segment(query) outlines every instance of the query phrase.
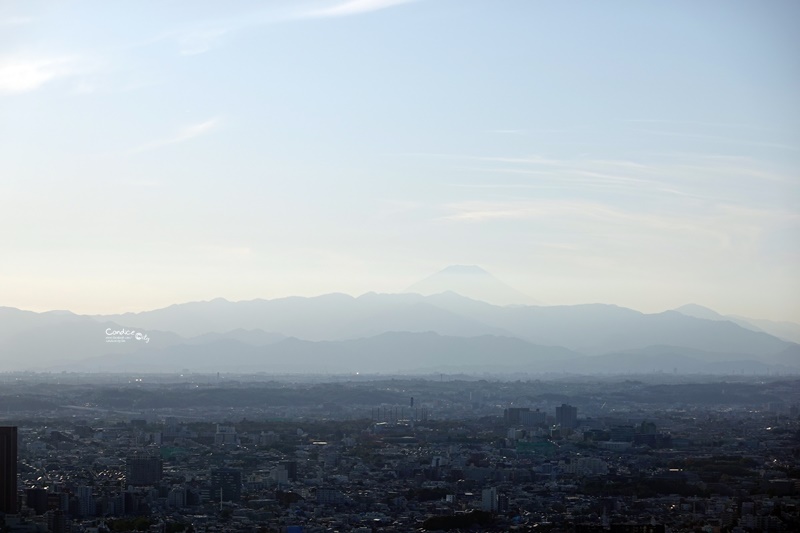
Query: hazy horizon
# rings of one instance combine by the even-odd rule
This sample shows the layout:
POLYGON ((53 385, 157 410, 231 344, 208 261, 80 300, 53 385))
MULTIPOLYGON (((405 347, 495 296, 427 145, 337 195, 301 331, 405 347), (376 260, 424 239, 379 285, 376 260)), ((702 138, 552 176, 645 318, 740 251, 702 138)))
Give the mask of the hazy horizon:
MULTIPOLYGON (((279 300, 289 298, 303 298, 310 299, 336 295, 346 296, 356 299, 370 295, 413 295, 426 296, 453 293, 461 297, 482 302, 501 307, 508 306, 516 307, 521 306, 551 307, 590 305, 596 304, 605 305, 613 305, 634 310, 646 314, 655 314, 667 311, 677 310, 689 316, 695 316, 691 312, 687 313, 680 308, 698 306, 702 309, 709 309, 722 315, 732 318, 738 317, 768 320, 768 321, 792 323, 792 320, 775 320, 763 317, 746 317, 732 313, 728 313, 694 302, 688 302, 668 308, 660 309, 640 309, 611 302, 592 301, 561 303, 539 302, 530 297, 528 302, 503 303, 453 288, 444 287, 440 290, 416 291, 414 287, 454 267, 459 268, 465 267, 482 269, 474 265, 452 265, 430 276, 424 278, 405 290, 392 292, 370 291, 355 294, 338 291, 325 292, 305 295, 291 294, 269 297, 258 297, 235 299, 231 299, 219 296, 214 298, 178 301, 155 307, 138 309, 127 309, 115 311, 97 312, 83 312, 68 308, 34 309, 0 305, 0 307, 14 308, 37 313, 52 312, 70 312, 78 315, 89 316, 103 316, 144 313, 186 304, 212 302, 216 300, 220 300, 232 303, 243 302, 279 300)), ((502 284, 502 281, 498 280, 488 272, 484 271, 489 276, 502 284)), ((515 287, 505 286, 514 291, 515 287)))
POLYGON ((800 186, 800 67, 798 63, 800 6, 795 2, 672 2, 668 4, 491 2, 474 0, 278 0, 259 4, 236 2, 105 3, 4 2, 0 13, 0 305, 38 311, 63 309, 86 315, 158 309, 177 303, 225 298, 232 301, 327 294, 397 293, 452 264, 479 265, 504 283, 547 305, 605 302, 651 313, 695 303, 722 313, 800 323, 800 186))

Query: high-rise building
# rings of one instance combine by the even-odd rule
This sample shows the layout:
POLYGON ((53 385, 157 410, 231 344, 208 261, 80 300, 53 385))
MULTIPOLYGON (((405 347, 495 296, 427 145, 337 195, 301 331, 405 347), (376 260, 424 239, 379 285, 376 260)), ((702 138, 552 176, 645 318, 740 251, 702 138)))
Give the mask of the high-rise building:
POLYGON ((556 407, 556 423, 563 428, 575 428, 577 425, 577 407, 566 404, 562 404, 560 407, 556 407))
POLYGON ((9 426, 0 427, 0 512, 7 514, 17 514, 17 463, 18 457, 17 442, 17 427, 9 426))
POLYGON ((241 470, 229 468, 219 468, 211 471, 211 498, 216 501, 233 502, 238 502, 241 498, 242 477, 241 470))
POLYGON ((168 494, 168 504, 170 508, 174 508, 179 509, 186 507, 187 503, 187 489, 183 486, 179 486, 171 489, 168 494))
POLYGON ((36 515, 42 515, 49 509, 48 500, 48 494, 46 489, 42 488, 29 488, 25 490, 25 503, 28 508, 33 510, 36 515))
POLYGON ((504 423, 511 425, 516 425, 520 424, 521 415, 530 411, 530 408, 508 408, 504 410, 504 423))
POLYGON ((482 490, 481 510, 488 512, 497 512, 498 508, 498 497, 497 488, 491 487, 482 490))
POLYGON ((333 505, 340 504, 345 502, 345 498, 341 491, 335 488, 323 487, 318 487, 316 490, 316 503, 324 505, 333 505))
POLYGON ((64 511, 57 509, 52 509, 45 513, 48 531, 52 533, 71 533, 71 522, 69 516, 64 511))
POLYGON ((79 514, 83 517, 95 516, 95 504, 93 496, 92 487, 86 486, 78 486, 77 495, 79 502, 79 514))
POLYGON ((215 445, 239 445, 239 438, 234 426, 226 426, 218 424, 215 435, 215 445))
POLYGON ((298 467, 297 461, 282 461, 280 464, 286 467, 289 482, 290 481, 297 481, 297 465, 298 467))
POLYGON ((285 484, 289 482, 288 472, 287 468, 283 465, 278 465, 272 469, 271 474, 272 479, 279 484, 285 484))
POLYGON ((135 453, 127 457, 126 462, 125 476, 126 485, 140 486, 147 485, 151 485, 157 483, 161 480, 163 471, 163 463, 160 457, 152 456, 144 454, 135 453))
POLYGON ((529 411, 521 412, 519 416, 519 425, 527 427, 532 427, 541 426, 546 423, 546 414, 538 409, 534 411, 529 411))

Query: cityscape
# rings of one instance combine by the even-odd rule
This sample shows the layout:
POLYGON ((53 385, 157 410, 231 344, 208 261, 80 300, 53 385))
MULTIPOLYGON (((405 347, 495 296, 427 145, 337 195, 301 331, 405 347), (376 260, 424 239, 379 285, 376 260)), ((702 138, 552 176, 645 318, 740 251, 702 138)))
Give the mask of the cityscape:
POLYGON ((316 532, 335 531, 425 531, 706 532, 795 531, 800 525, 800 383, 797 377, 742 377, 650 375, 609 377, 555 376, 512 380, 472 376, 298 376, 18 374, 2 377, 4 414, 0 420, 3 532, 214 531, 316 532))

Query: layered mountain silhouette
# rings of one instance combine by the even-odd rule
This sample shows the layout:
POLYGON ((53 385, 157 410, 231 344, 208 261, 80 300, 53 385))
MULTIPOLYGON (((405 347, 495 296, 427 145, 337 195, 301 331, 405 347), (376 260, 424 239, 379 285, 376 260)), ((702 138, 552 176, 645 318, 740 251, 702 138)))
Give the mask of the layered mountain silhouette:
POLYGON ((311 341, 342 340, 375 335, 387 331, 435 331, 444 335, 465 336, 506 333, 502 329, 489 326, 456 311, 432 304, 421 295, 383 295, 368 293, 357 298, 342 294, 331 294, 308 298, 293 297, 270 300, 259 300, 232 302, 223 299, 175 305, 154 311, 94 317, 149 330, 169 330, 185 337, 192 337, 211 332, 225 332, 237 329, 261 329, 311 341))
POLYGON ((765 332, 791 342, 800 343, 800 324, 782 321, 774 321, 763 319, 756 319, 735 315, 722 315, 713 310, 706 307, 695 304, 687 304, 675 309, 675 310, 685 315, 712 320, 723 321, 729 321, 748 329, 765 332))
MULTIPOLYGON (((0 306, 0 371, 43 370, 170 372, 182 371, 350 373, 430 372, 627 373, 633 372, 732 373, 800 372, 800 346, 740 317, 727 317, 696 304, 652 315, 608 304, 557 306, 492 304, 448 290, 428 295, 416 293, 390 294, 369 293, 356 297, 341 294, 233 302, 222 299, 180 304, 146 312, 111 315, 84 316, 65 311, 38 313, 0 306)), ((433 281, 461 276, 487 281, 495 279, 477 267, 452 267, 432 277, 433 281)), ((797 325, 786 322, 782 331, 797 325)))
POLYGON ((731 322, 690 317, 674 311, 650 314, 608 305, 500 307, 449 293, 431 296, 370 294, 357 298, 340 295, 242 302, 197 302, 143 313, 98 317, 30 312, 7 308, 0 309, 0 370, 26 370, 135 371, 170 372, 187 369, 198 371, 326 372, 412 372, 437 371, 460 372, 576 372, 581 373, 652 372, 762 372, 800 367, 800 346, 762 332, 748 330, 731 322), (107 343, 107 330, 128 330, 144 333, 150 342, 107 343), (229 329, 234 322, 245 327, 229 329))
POLYGON ((81 362, 75 367, 85 371, 95 370, 146 372, 156 366, 167 372, 190 370, 194 372, 211 372, 220 369, 219 353, 225 353, 225 369, 234 372, 296 373, 420 373, 443 372, 545 372, 584 356, 563 348, 539 346, 514 338, 490 336, 466 337, 448 337, 433 333, 387 332, 374 337, 340 341, 328 341, 314 342, 291 338, 267 346, 257 347, 232 340, 220 341, 202 345, 182 345, 154 350, 134 358, 123 355, 107 356, 81 362))

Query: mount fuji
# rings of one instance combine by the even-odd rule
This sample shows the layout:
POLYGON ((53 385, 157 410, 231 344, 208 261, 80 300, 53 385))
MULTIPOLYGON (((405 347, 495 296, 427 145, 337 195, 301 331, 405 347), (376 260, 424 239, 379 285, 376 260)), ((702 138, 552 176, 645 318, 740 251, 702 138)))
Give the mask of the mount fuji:
POLYGON ((534 299, 502 282, 485 270, 475 265, 452 265, 408 287, 404 292, 421 294, 427 296, 447 292, 454 292, 462 296, 496 305, 534 305, 539 304, 534 299))

